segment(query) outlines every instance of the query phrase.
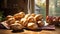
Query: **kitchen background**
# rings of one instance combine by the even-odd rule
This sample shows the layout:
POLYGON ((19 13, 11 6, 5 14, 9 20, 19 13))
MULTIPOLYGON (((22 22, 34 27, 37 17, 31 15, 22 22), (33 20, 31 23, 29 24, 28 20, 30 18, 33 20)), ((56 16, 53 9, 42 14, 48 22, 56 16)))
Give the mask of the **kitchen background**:
POLYGON ((30 13, 43 14, 45 20, 46 16, 47 11, 46 13, 46 9, 50 11, 48 12, 49 14, 49 16, 59 16, 60 14, 60 0, 48 0, 50 1, 44 0, 0 0, 0 21, 4 19, 4 17, 6 17, 8 15, 12 15, 21 11, 25 12, 26 14, 29 13, 30 13), (45 2, 49 2, 49 5, 48 3, 45 2), (48 4, 48 6, 46 5, 48 4), (48 7, 48 9, 46 8, 48 7))

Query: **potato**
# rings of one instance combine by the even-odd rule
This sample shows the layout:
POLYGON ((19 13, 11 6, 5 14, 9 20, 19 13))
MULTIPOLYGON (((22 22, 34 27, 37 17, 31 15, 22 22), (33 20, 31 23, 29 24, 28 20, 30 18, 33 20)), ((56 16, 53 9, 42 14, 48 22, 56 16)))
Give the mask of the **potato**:
POLYGON ((31 16, 28 18, 28 22, 31 22, 36 23, 35 19, 33 19, 35 18, 31 16))
POLYGON ((28 23, 27 28, 33 30, 34 30, 38 28, 38 25, 35 23, 28 23))
POLYGON ((42 20, 43 18, 42 14, 38 14, 34 17, 36 21, 42 20))
POLYGON ((18 20, 19 19, 23 18, 25 15, 25 13, 23 12, 21 12, 16 14, 15 13, 14 18, 18 20))
POLYGON ((15 18, 10 18, 7 20, 7 24, 10 24, 8 25, 13 24, 15 23, 15 18))
POLYGON ((37 15, 33 13, 29 16, 35 17, 37 15))
POLYGON ((39 27, 40 27, 44 26, 44 22, 42 21, 38 21, 37 23, 39 27))
POLYGON ((27 26, 28 22, 29 21, 25 18, 23 18, 20 20, 20 24, 22 24, 25 28, 27 26))
POLYGON ((7 21, 8 19, 14 17, 10 15, 9 14, 6 18, 7 21))
POLYGON ((30 14, 26 14, 24 18, 28 19, 29 16, 30 18, 30 14))
POLYGON ((23 28, 23 26, 21 24, 17 23, 13 24, 10 26, 11 29, 17 31, 18 30, 22 30, 23 28))

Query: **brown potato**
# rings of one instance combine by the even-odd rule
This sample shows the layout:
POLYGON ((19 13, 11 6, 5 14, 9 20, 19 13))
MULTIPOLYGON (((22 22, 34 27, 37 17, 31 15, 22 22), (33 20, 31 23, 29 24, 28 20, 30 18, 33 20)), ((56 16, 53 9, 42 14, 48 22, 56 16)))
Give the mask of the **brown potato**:
POLYGON ((25 15, 25 13, 23 12, 21 12, 14 15, 15 20, 16 19, 20 19, 24 17, 25 15))
POLYGON ((6 18, 7 21, 8 19, 14 17, 10 15, 9 14, 6 18))
POLYGON ((27 26, 28 22, 29 21, 25 18, 23 18, 20 20, 20 24, 22 24, 25 28, 27 26))
POLYGON ((17 31, 18 30, 22 30, 23 28, 23 26, 21 24, 17 23, 13 24, 10 26, 11 29, 17 31))
POLYGON ((15 23, 15 18, 10 18, 7 20, 7 24, 10 24, 8 25, 13 24, 15 23))
POLYGON ((30 14, 26 14, 24 18, 28 19, 29 16, 30 18, 30 14))
POLYGON ((42 14, 38 14, 34 17, 36 21, 42 20, 43 18, 42 14))
POLYGON ((20 23, 20 21, 18 20, 16 20, 15 23, 20 23))
POLYGON ((39 27, 40 27, 44 26, 44 22, 42 21, 38 21, 37 23, 39 27))
POLYGON ((29 16, 35 17, 37 15, 33 13, 29 16))
POLYGON ((28 22, 31 22, 36 23, 35 19, 33 19, 35 18, 31 16, 28 18, 28 22))
POLYGON ((38 27, 39 26, 35 23, 28 23, 27 28, 32 30, 36 30, 38 27))

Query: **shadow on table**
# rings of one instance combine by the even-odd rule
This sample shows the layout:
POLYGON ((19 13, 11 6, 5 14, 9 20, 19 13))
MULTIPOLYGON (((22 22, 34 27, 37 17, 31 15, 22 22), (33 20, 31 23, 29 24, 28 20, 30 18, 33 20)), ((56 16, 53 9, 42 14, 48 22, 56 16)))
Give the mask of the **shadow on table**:
POLYGON ((24 32, 24 30, 12 30, 12 33, 15 33, 24 32))
POLYGON ((40 29, 32 30, 27 28, 24 30, 33 31, 38 32, 43 30, 40 29))

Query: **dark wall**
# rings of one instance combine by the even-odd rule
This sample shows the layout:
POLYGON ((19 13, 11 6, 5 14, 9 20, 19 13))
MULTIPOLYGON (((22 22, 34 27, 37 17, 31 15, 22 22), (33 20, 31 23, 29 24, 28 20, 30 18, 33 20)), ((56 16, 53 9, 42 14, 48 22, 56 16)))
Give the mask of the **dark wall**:
POLYGON ((27 0, 7 0, 6 6, 5 8, 5 4, 4 1, 6 0, 1 1, 1 4, 0 4, 2 8, 1 8, 3 12, 4 10, 4 16, 11 15, 12 15, 21 11, 25 12, 26 14, 27 12, 27 0))
POLYGON ((0 0, 0 9, 1 11, 3 7, 4 9, 4 0, 0 0))

